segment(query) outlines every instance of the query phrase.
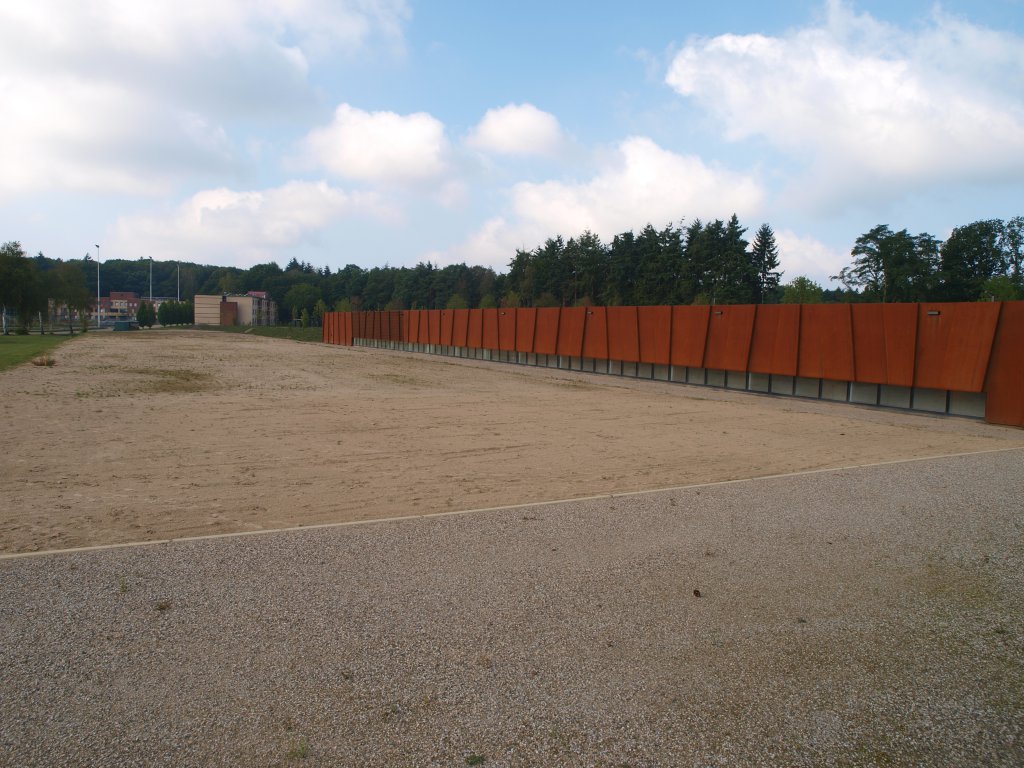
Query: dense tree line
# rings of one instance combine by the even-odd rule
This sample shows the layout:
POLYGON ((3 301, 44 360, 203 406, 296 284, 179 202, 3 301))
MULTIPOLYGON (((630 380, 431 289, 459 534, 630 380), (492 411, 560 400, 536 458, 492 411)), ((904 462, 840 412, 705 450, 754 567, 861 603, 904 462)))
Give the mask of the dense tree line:
POLYGON ((862 300, 888 302, 1004 300, 1024 299, 1024 217, 1018 216, 1006 221, 995 219, 978 221, 955 229, 944 242, 927 233, 912 235, 905 229, 895 232, 886 225, 879 225, 857 238, 851 253, 854 261, 833 277, 862 300))
POLYGON ((517 251, 507 274, 502 302, 511 306, 547 306, 589 304, 608 305, 639 305, 709 303, 758 303, 778 300, 779 277, 778 249, 771 226, 761 225, 751 245, 744 237, 745 231, 734 214, 727 223, 720 220, 705 223, 697 219, 685 228, 669 225, 660 230, 649 224, 636 234, 630 231, 615 236, 607 246, 591 231, 565 241, 560 236, 549 239, 534 251, 517 251))
MULTIPOLYGON (((851 251, 852 262, 833 277, 842 286, 828 291, 802 275, 780 285, 779 252, 771 226, 762 224, 749 242, 735 214, 730 219, 653 227, 619 233, 607 244, 591 231, 567 239, 555 235, 533 250, 516 250, 504 275, 484 266, 418 264, 413 267, 375 267, 367 270, 351 263, 335 272, 293 259, 282 269, 277 263, 258 264, 248 269, 180 263, 109 259, 101 264, 102 287, 149 296, 151 271, 154 296, 178 296, 190 299, 195 295, 265 291, 278 303, 280 319, 316 324, 327 310, 349 310, 515 306, 621 305, 859 301, 962 301, 1022 299, 1024 295, 1024 218, 982 220, 956 228, 944 242, 925 232, 915 235, 880 224, 857 238, 851 251)), ((95 296, 96 263, 89 257, 64 261, 43 256, 28 257, 16 241, 0 247, 0 302, 25 322, 47 309, 47 298, 82 311, 91 307, 95 296)), ((178 308, 174 317, 180 320, 187 309, 178 308)))

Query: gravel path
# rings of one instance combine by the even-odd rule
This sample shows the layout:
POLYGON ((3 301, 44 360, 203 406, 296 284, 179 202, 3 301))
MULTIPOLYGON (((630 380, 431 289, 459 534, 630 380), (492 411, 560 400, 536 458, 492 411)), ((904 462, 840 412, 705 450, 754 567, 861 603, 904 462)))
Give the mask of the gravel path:
POLYGON ((0 764, 15 766, 334 766, 1021 765, 1024 761, 1024 451, 1017 450, 463 515, 0 560, 0 764))

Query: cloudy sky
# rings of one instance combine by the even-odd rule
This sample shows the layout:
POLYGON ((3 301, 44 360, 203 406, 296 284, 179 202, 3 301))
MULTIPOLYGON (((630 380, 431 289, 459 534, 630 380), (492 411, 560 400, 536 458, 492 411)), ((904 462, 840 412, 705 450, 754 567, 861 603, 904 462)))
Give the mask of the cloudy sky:
POLYGON ((606 239, 623 230, 737 214, 750 231, 768 221, 778 234, 786 280, 803 273, 823 282, 847 263, 854 238, 879 223, 945 237, 956 224, 1024 214, 1024 4, 1023 0, 701 2, 637 0, 631 3, 549 2, 481 3, 415 0, 33 0, 0 6, 0 237, 51 257, 79 258, 99 243, 101 258, 148 258, 243 266, 295 257, 319 266, 473 262, 504 270, 517 248, 535 248, 548 236, 593 230, 606 239))

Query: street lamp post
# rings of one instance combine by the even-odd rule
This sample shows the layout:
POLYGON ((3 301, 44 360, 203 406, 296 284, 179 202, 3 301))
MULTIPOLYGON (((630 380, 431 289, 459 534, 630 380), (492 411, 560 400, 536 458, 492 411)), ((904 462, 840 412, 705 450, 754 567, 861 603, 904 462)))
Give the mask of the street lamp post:
POLYGON ((152 274, 153 266, 153 259, 154 258, 150 257, 151 265, 150 264, 149 287, 149 297, 151 306, 153 302, 152 274))
POLYGON ((97 251, 97 330, 101 329, 102 312, 100 282, 100 244, 94 244, 97 251))

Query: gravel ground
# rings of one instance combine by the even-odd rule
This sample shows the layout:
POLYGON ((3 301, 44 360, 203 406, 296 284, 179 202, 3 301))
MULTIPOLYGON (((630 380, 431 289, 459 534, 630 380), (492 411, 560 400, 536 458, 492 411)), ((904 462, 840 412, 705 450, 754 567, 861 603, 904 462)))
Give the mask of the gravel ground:
POLYGON ((0 764, 23 766, 337 766, 1024 765, 1024 471, 1024 451, 1017 450, 460 515, 0 560, 0 764))

